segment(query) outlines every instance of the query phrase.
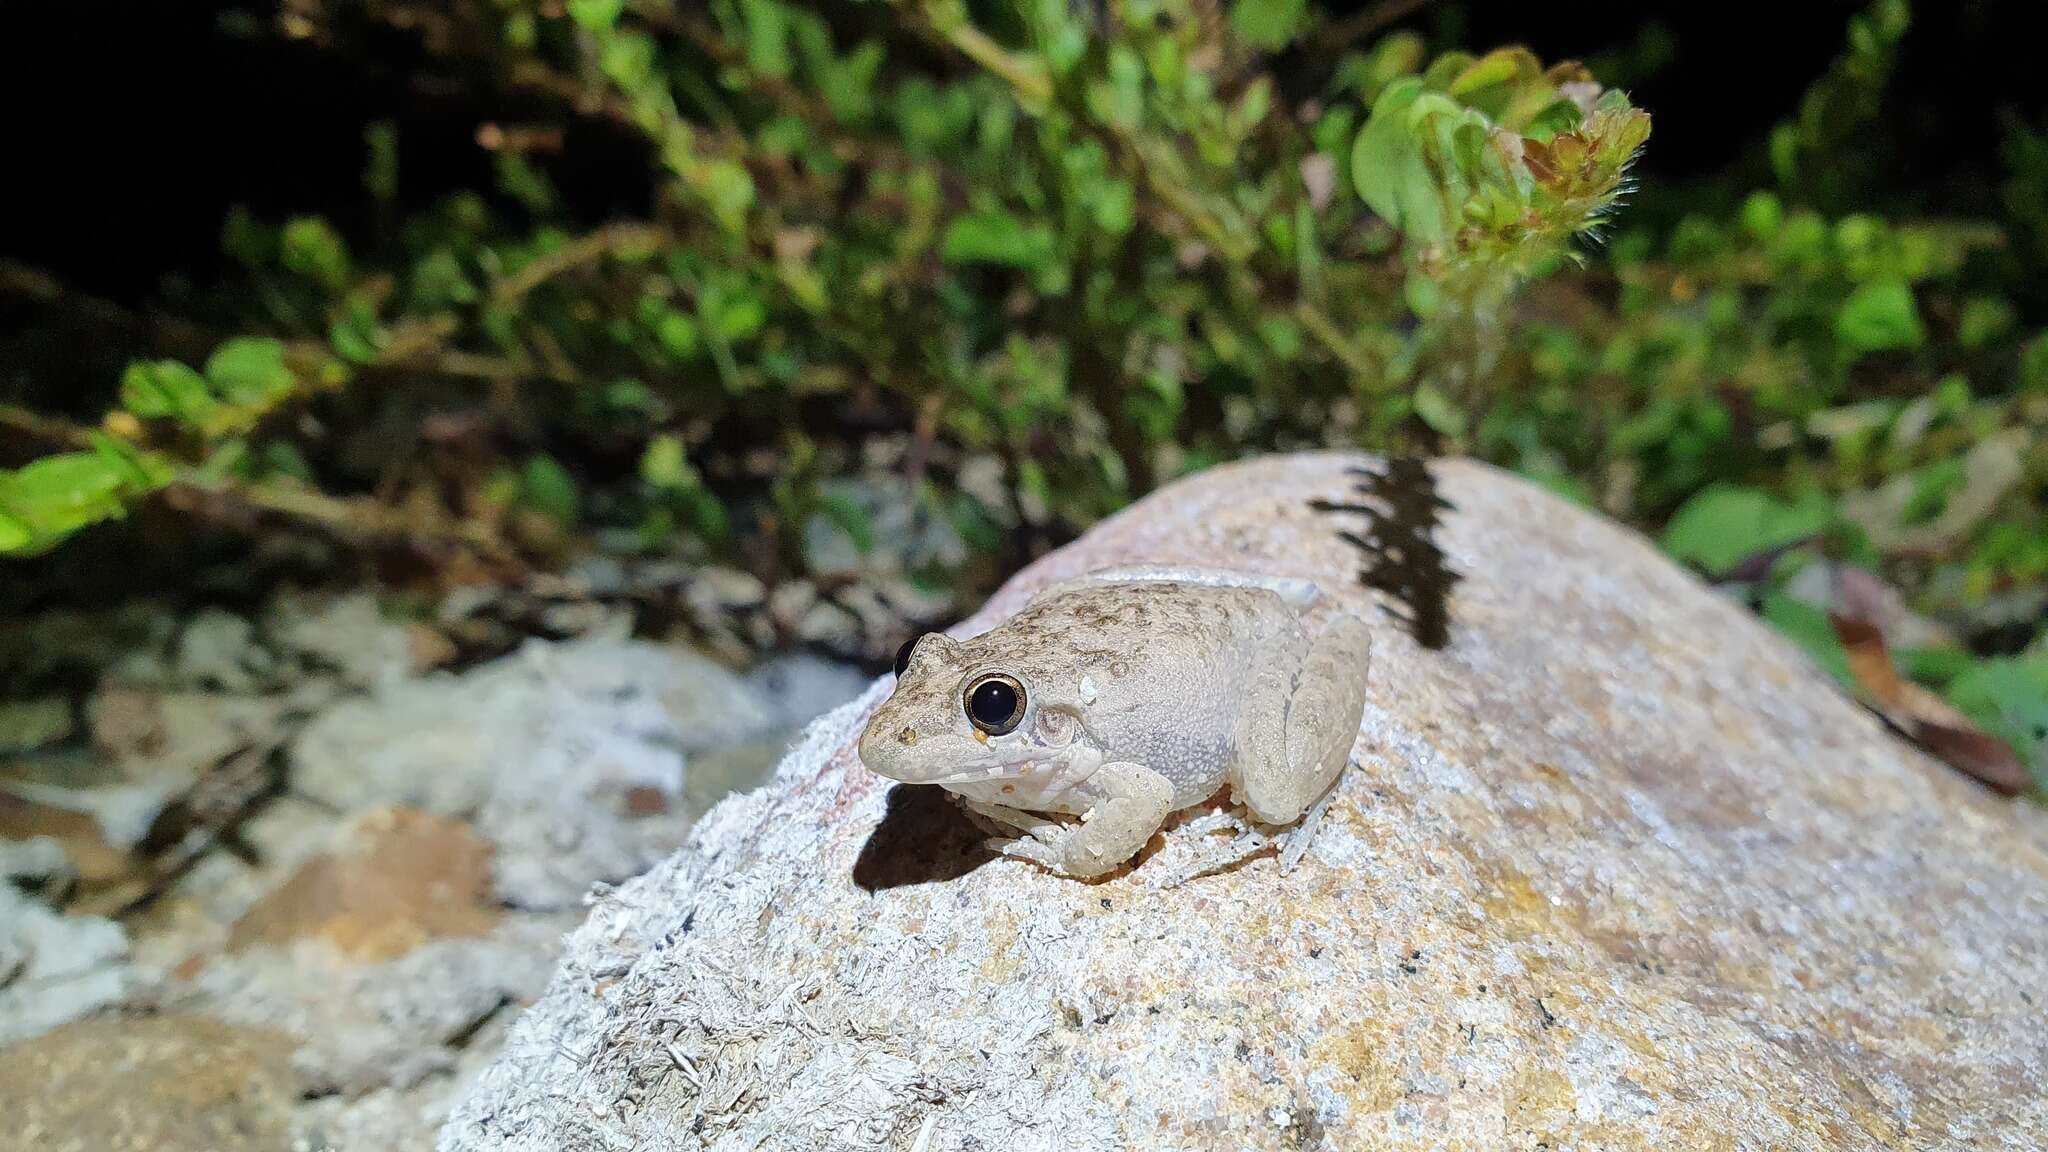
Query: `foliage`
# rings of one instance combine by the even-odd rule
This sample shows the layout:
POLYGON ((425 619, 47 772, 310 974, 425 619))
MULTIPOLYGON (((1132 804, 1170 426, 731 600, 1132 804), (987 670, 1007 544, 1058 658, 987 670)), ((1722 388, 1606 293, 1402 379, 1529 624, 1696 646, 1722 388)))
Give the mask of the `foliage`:
MULTIPOLYGON (((151 357, 128 369, 98 430, 55 429, 57 453, 0 476, 0 552, 34 553, 172 483, 197 486, 372 535, 442 533, 473 549, 548 557, 570 542, 724 555, 794 571, 821 524, 867 552, 880 546, 873 510, 843 483, 885 468, 901 477, 917 518, 965 544, 907 558, 913 575, 943 584, 1014 563, 1178 473, 1248 451, 1325 445, 1474 453, 1655 532, 1677 556, 1723 578, 1783 552, 1821 552, 1881 571, 1966 643, 2009 656, 2038 635, 2048 563, 2042 507, 2048 356, 2028 254, 2048 250, 2048 150, 2029 124, 2010 123, 2004 217, 1916 220, 1858 198, 1895 59, 1914 29, 1906 0, 1877 0, 1849 22, 1845 52, 1758 150, 1773 184, 1667 198, 1696 211, 1614 216, 1650 119, 1576 63, 1543 64, 1521 47, 1474 53, 1399 30, 1345 46, 1305 0, 1163 0, 861 3, 465 0, 421 23, 416 6, 375 0, 349 20, 316 3, 292 6, 295 27, 341 53, 364 50, 362 23, 405 29, 447 70, 553 122, 484 131, 498 185, 453 196, 374 235, 344 235, 322 219, 230 217, 222 241, 241 271, 219 303, 239 331, 199 367, 151 357), (562 125, 598 121, 643 143, 658 172, 644 218, 590 227, 558 189, 562 125), (482 414, 484 439, 428 440, 369 480, 347 477, 321 427, 365 419, 359 395, 482 414)), ((2039 716, 2038 676, 1968 659, 1925 664, 1978 719, 2039 716)), ((405 186, 403 130, 366 125, 365 196, 388 210, 405 186)), ((1793 631, 1811 623, 1772 579, 1765 616, 1793 631)))

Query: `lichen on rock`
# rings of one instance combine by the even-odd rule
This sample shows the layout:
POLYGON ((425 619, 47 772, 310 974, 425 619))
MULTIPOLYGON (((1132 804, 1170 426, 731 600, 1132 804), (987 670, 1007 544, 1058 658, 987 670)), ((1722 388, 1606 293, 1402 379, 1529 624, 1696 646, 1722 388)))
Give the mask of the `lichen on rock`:
POLYGON ((2048 813, 1993 797, 1891 736, 1784 642, 1624 530, 1492 468, 1449 460, 1430 466, 1448 504, 1434 538, 1457 573, 1441 650, 1418 646, 1357 579, 1358 553, 1310 502, 1349 500, 1358 456, 1304 455, 1218 468, 1165 489, 1020 574, 959 631, 981 631, 1048 582, 1134 561, 1234 567, 1323 579, 1340 605, 1384 622, 1352 770, 1302 866, 1284 876, 1269 857, 1162 892, 1147 883, 1147 860, 1098 884, 1065 880, 981 851, 975 831, 931 793, 890 785, 859 766, 853 741, 884 685, 819 721, 768 786, 713 808, 681 852, 600 901, 572 940, 553 982, 441 1134, 443 1151, 628 1148, 1171 1149, 1432 1148, 2036 1148, 2048 1143, 2048 813))

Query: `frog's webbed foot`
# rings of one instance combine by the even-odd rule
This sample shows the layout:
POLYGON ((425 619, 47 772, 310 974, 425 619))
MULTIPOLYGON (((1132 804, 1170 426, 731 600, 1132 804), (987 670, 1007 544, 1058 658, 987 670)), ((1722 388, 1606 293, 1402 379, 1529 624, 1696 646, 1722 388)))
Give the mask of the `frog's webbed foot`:
POLYGON ((1314 803, 1295 826, 1278 838, 1282 845, 1279 856, 1280 869, 1283 874, 1290 872, 1307 853, 1322 820, 1336 794, 1342 778, 1340 774, 1314 803))
POLYGON ((1153 878, 1153 888, 1169 889, 1201 877, 1226 871, 1278 845, 1279 871, 1287 875, 1308 852, 1321 821, 1338 789, 1334 781, 1294 826, 1281 827, 1259 824, 1241 807, 1213 811, 1183 824, 1178 831, 1194 844, 1191 859, 1179 860, 1153 878), (1226 830, 1235 833, 1226 845, 1214 846, 1206 842, 1209 834, 1226 830))

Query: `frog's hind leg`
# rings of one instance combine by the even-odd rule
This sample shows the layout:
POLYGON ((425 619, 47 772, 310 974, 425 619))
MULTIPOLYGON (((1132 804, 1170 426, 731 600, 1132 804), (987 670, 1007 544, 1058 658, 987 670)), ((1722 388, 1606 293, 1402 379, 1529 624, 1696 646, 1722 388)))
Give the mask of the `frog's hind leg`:
POLYGON ((1290 683, 1278 673, 1267 673, 1255 687, 1245 738, 1236 768, 1236 796, 1260 823, 1274 825, 1293 823, 1328 792, 1346 764, 1357 735, 1365 701, 1370 650, 1370 632, 1362 620, 1339 613, 1312 639, 1290 683))

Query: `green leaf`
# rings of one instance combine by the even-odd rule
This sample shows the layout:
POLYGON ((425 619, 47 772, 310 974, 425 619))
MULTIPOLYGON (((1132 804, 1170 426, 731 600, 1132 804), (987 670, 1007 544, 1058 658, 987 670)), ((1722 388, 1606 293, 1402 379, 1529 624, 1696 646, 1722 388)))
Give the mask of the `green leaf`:
POLYGON ((625 7, 625 0, 568 0, 567 9, 570 16, 579 26, 594 32, 606 31, 615 27, 625 7))
POLYGON ((1960 674, 1950 686, 1947 695, 1952 703, 1987 731, 2009 743, 2029 765, 2039 787, 2048 788, 2048 656, 2038 655, 2027 658, 1987 660, 1960 674))
POLYGON ((1667 525, 1661 543, 1666 552, 1679 559, 1692 562, 1713 575, 1725 573, 1746 558, 1815 536, 1825 530, 1832 519, 1832 511, 1825 497, 1815 492, 1796 504, 1787 504, 1768 491, 1719 483, 1700 492, 1682 506, 1667 525))
POLYGON ((1769 191, 1756 191, 1744 203, 1740 217, 1743 230, 1755 239, 1767 241, 1776 235, 1784 218, 1782 204, 1778 197, 1769 191))
POLYGON ((1964 674, 1977 666, 1980 659, 1966 649, 1943 646, 1896 648, 1892 654, 1901 672, 1909 678, 1923 684, 1939 687, 1951 684, 1964 674))
POLYGON ((342 359, 357 364, 368 364, 374 362, 383 347, 384 337, 373 307, 367 300, 359 297, 352 300, 348 308, 330 325, 329 344, 342 359))
POLYGON ((1855 687, 1845 652, 1824 609, 1774 590, 1765 597, 1761 609, 1763 619, 1798 645, 1838 682, 1846 687, 1855 687))
POLYGON ((674 308, 664 308, 658 316, 655 325, 655 336, 665 352, 678 362, 688 361, 696 355, 701 345, 701 340, 697 323, 687 314, 674 308))
POLYGON ((765 302, 757 296, 749 295, 722 302, 716 317, 717 331, 724 341, 735 344, 756 336, 766 325, 767 313, 765 302))
POLYGON ((1231 7, 1230 22, 1240 38, 1253 47, 1264 51, 1275 52, 1286 47, 1302 27, 1307 8, 1306 0, 1235 0, 1231 7))
POLYGON ((350 273, 350 262, 346 247, 338 233, 323 219, 316 217, 297 217, 287 222, 281 234, 281 263, 289 270, 310 280, 331 292, 339 292, 346 287, 350 273))
POLYGON ((41 458, 12 473, 0 473, 0 509, 27 527, 33 538, 30 547, 47 546, 88 525, 125 514, 121 496, 135 490, 132 476, 120 463, 96 451, 67 453, 41 458))
POLYGON ((477 287, 469 279, 460 259, 450 249, 435 249, 419 260, 412 270, 411 289, 414 306, 426 310, 437 310, 448 306, 473 303, 479 296, 477 287))
POLYGON ((2016 325, 2017 311, 2012 303, 2002 297, 1979 295, 1967 300, 1957 324, 1957 340, 1964 348, 1975 349, 1983 347, 2006 336, 2016 325))
POLYGON ((2023 393, 2048 393, 2048 332, 2036 336, 2022 347, 2020 354, 2019 375, 2020 388, 2023 393))
POLYGON ((867 508, 857 500, 841 493, 827 492, 820 496, 819 510, 826 520, 842 529, 851 540, 857 551, 863 554, 871 552, 875 545, 875 530, 873 517, 867 508))
POLYGON ((1118 179, 1110 179, 1096 186, 1090 209, 1096 225, 1108 234, 1121 236, 1128 233, 1135 223, 1135 196, 1133 188, 1128 182, 1118 179))
POLYGON ((1445 230, 1443 203, 1435 181, 1409 128, 1410 114, 1424 94, 1422 79, 1410 76, 1395 81, 1383 91, 1354 144, 1350 161, 1354 186, 1369 208, 1413 240, 1428 244, 1440 238, 1445 230))
POLYGON ((1838 339, 1847 351, 1855 355, 1920 346, 1925 341, 1925 333, 1910 287, 1903 279, 1892 278, 1872 281, 1859 286, 1844 303, 1836 317, 1835 330, 1838 339))
POLYGON ((296 379, 285 363, 285 345, 276 339, 255 337, 236 337, 225 342, 212 353, 205 366, 205 377, 229 403, 241 406, 263 406, 272 403, 293 391, 296 379))
POLYGON ((701 190, 713 213, 728 230, 737 233, 744 230, 746 214, 754 203, 756 190, 752 177, 743 166, 735 162, 720 160, 704 165, 701 190))
POLYGON ((790 74, 792 63, 788 45, 790 26, 788 10, 776 0, 741 0, 739 7, 745 27, 745 49, 748 66, 757 73, 774 78, 785 78, 790 74))
POLYGON ((364 128, 364 140, 367 154, 363 178, 364 189, 379 205, 389 205, 397 196, 399 154, 395 125, 389 121, 375 121, 364 128))
POLYGON ((656 46, 649 37, 635 33, 618 33, 604 39, 599 55, 599 66, 604 74, 629 93, 637 93, 648 87, 654 76, 656 60, 656 46))
POLYGON ((1430 428, 1442 435, 1452 437, 1462 437, 1468 428, 1466 414, 1452 403, 1444 394, 1432 385, 1426 383, 1416 386, 1413 396, 1414 413, 1430 428))
POLYGON ((28 525, 4 512, 0 512, 0 554, 18 554, 26 552, 35 538, 28 525))
POLYGON ((273 440, 262 445, 261 456, 263 471, 269 475, 281 475, 308 485, 316 485, 317 481, 310 464, 296 445, 284 440, 273 440))
POLYGON ((91 438, 95 453, 125 478, 125 494, 132 496, 147 494, 170 483, 175 478, 175 469, 166 459, 127 442, 102 433, 94 433, 91 438))
POLYGON ((1035 270, 1042 269, 1051 263, 1055 255, 1055 239, 1049 227, 1041 223, 1026 224, 1006 211, 984 211, 956 218, 949 226, 942 244, 942 259, 949 264, 986 263, 1035 270))
POLYGON ((665 491, 684 491, 697 486, 697 474, 687 459, 685 448, 680 438, 673 434, 661 434, 650 441, 641 461, 640 470, 642 479, 652 487, 665 491))
POLYGON ((120 387, 121 402, 130 412, 143 419, 172 418, 189 422, 203 417, 216 406, 216 401, 204 378, 185 364, 171 359, 149 362, 132 362, 124 371, 120 387))
POLYGON ((580 500, 576 482, 567 470, 549 455, 535 455, 528 460, 521 478, 521 491, 525 503, 563 525, 573 525, 577 520, 580 500))

